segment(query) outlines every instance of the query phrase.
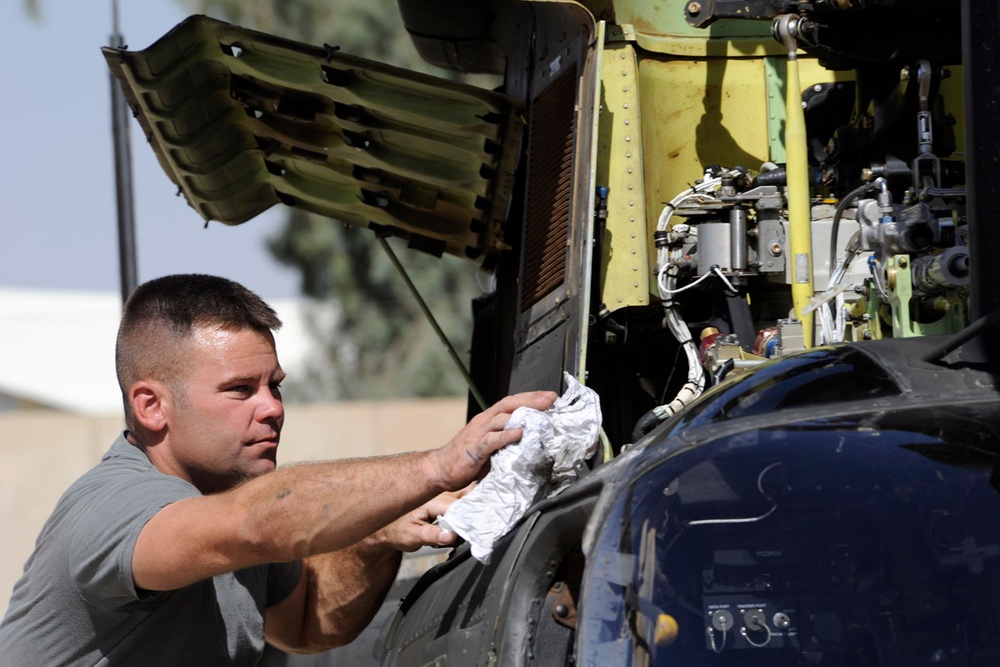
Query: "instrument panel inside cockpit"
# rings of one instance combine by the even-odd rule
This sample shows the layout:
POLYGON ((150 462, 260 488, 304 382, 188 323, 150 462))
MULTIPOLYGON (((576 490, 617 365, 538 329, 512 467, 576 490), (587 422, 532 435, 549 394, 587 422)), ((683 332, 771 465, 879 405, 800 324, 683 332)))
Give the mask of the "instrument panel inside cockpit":
POLYGON ((619 499, 602 528, 585 580, 579 653, 586 664, 767 665, 1000 665, 1000 527, 984 515, 984 508, 1000 508, 1000 497, 979 461, 966 466, 956 446, 948 463, 927 455, 940 445, 932 435, 874 429, 818 429, 808 426, 736 434, 678 454, 643 475, 619 499))

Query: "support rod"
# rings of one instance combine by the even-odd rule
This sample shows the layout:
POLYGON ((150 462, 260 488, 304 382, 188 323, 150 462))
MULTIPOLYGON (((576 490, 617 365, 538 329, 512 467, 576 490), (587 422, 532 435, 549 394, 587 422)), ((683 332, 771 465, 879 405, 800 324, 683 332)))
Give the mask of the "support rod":
POLYGON ((812 258, 812 240, 807 140, 797 55, 797 39, 800 17, 793 15, 782 15, 773 24, 773 34, 788 50, 786 87, 786 117, 785 132, 786 166, 788 193, 789 241, 792 279, 791 292, 796 319, 802 322, 804 345, 807 349, 813 347, 814 331, 814 314, 805 310, 814 295, 812 258))
POLYGON ((481 409, 485 410, 488 406, 485 399, 476 386, 472 377, 446 335, 441 328, 424 300, 384 236, 378 234, 377 239, 414 298, 425 317, 430 324, 456 366, 460 371, 471 393, 477 402, 481 409))

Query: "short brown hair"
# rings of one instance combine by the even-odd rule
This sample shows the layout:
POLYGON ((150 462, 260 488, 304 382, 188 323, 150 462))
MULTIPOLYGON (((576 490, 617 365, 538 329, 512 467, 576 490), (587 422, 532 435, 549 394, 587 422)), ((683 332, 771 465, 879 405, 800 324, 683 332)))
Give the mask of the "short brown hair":
POLYGON ((135 428, 129 400, 129 389, 139 379, 153 379, 176 386, 180 371, 179 344, 188 339, 196 328, 215 326, 234 331, 250 329, 269 334, 279 329, 282 323, 273 309, 256 294, 236 282, 220 277, 202 274, 176 274, 153 279, 136 288, 126 302, 118 332, 116 348, 116 371, 123 398, 126 421, 129 428, 135 428))

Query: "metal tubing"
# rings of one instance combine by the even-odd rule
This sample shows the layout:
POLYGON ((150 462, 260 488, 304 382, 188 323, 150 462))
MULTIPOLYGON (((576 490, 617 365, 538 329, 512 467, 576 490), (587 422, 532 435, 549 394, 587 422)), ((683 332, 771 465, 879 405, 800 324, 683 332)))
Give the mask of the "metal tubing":
POLYGON ((730 261, 732 272, 746 271, 747 267, 747 211, 738 205, 730 210, 730 243, 731 257, 730 261))

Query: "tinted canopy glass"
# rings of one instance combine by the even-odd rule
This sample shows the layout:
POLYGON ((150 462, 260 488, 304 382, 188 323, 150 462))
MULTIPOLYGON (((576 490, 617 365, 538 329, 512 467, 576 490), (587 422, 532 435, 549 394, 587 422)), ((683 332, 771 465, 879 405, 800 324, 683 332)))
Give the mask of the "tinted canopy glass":
POLYGON ((1000 495, 991 480, 998 450, 995 435, 948 425, 929 417, 910 421, 927 429, 838 428, 784 427, 729 436, 671 457, 640 477, 621 494, 600 531, 586 577, 579 648, 584 665, 895 665, 1000 665, 1000 521, 1000 495), (954 441, 948 433, 976 433, 975 442, 954 441))

